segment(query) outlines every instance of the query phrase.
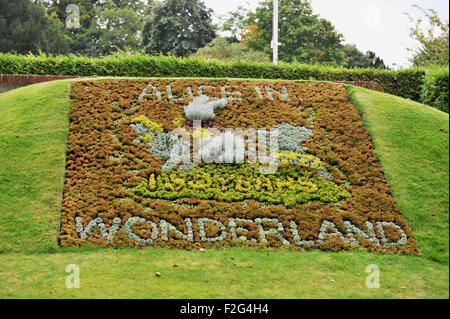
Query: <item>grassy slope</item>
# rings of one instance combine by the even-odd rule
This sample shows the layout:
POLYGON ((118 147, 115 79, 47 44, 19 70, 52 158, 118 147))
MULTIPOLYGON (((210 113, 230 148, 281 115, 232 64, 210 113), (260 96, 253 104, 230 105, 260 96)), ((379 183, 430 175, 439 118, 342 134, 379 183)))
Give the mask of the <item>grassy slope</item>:
POLYGON ((362 112, 365 123, 374 139, 375 146, 387 177, 393 190, 394 196, 398 201, 402 213, 406 216, 425 257, 448 265, 449 259, 449 115, 418 103, 406 101, 400 98, 367 90, 349 87, 349 94, 358 108, 362 112))
POLYGON ((27 252, 32 251, 54 251, 59 247, 54 240, 58 233, 59 223, 56 213, 60 208, 61 196, 64 179, 64 169, 65 155, 68 127, 68 112, 70 108, 70 102, 67 95, 70 82, 64 81, 50 84, 45 83, 26 88, 10 91, 0 95, 0 252, 15 251, 27 252))
POLYGON ((325 298, 430 298, 434 297, 449 298, 448 251, 448 116, 428 109, 416 103, 361 89, 351 89, 354 97, 358 99, 372 134, 386 172, 403 213, 407 217, 424 252, 424 257, 367 254, 359 252, 326 253, 318 251, 308 252, 261 251, 236 249, 199 252, 148 249, 142 250, 127 249, 119 250, 90 248, 76 249, 59 249, 56 244, 59 222, 59 211, 63 181, 65 142, 67 134, 68 92, 68 80, 31 86, 0 95, 0 298, 35 298, 77 297, 220 298, 325 298), (78 264, 81 268, 81 289, 65 289, 65 269, 68 264, 78 264), (377 264, 381 270, 381 289, 368 289, 365 285, 366 276, 365 269, 368 264, 377 264), (157 279, 153 274, 158 270, 163 276, 157 279), (446 130, 447 134, 441 134, 439 129, 446 130))

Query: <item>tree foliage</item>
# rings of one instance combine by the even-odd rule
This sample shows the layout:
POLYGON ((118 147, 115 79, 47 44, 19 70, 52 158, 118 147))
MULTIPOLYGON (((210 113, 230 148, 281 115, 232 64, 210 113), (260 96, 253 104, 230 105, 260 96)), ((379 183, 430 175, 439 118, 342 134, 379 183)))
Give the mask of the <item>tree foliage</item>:
POLYGON ((366 68, 368 67, 370 62, 367 56, 362 52, 357 49, 356 45, 352 44, 345 44, 342 49, 345 55, 345 62, 344 66, 348 68, 366 68))
MULTIPOLYGON (((341 49, 341 43, 343 36, 335 30, 334 26, 328 21, 314 14, 309 0, 280 0, 279 7, 279 32, 281 45, 279 49, 279 58, 286 62, 296 61, 313 64, 317 63, 335 65, 341 65, 344 60, 344 55, 341 49)), ((246 33, 244 41, 250 48, 263 51, 267 53, 271 52, 273 8, 273 2, 270 0, 263 0, 259 5, 254 13, 250 13, 248 23, 251 29, 246 33)))
POLYGON ((389 69, 385 64, 383 60, 378 56, 377 56, 375 52, 371 51, 367 51, 366 54, 367 58, 369 59, 369 63, 368 67, 371 68, 385 69, 389 69))
POLYGON ((94 32, 95 28, 96 9, 101 5, 101 1, 97 0, 78 0, 76 4, 79 8, 80 12, 80 27, 70 29, 65 26, 67 17, 70 14, 65 11, 69 5, 75 2, 72 0, 36 0, 36 2, 41 2, 47 8, 47 12, 57 18, 64 26, 64 31, 70 47, 70 53, 75 53, 84 55, 95 56, 99 54, 93 44, 98 42, 98 35, 94 32))
POLYGON ((381 58, 377 56, 375 52, 369 51, 365 54, 357 49, 356 45, 346 44, 342 49, 345 55, 345 59, 344 66, 348 68, 371 68, 384 69, 388 69, 384 62, 381 58))
POLYGON ((167 0, 155 6, 150 17, 146 23, 143 30, 143 47, 146 53, 153 54, 163 53, 164 54, 172 54, 178 56, 185 56, 194 53, 199 49, 211 42, 216 36, 215 28, 212 22, 212 10, 207 8, 203 2, 199 0, 167 0))
POLYGON ((47 13, 43 6, 26 0, 0 0, 0 52, 7 52, 14 51, 21 54, 34 53, 41 51, 49 53, 60 54, 67 53, 69 49, 68 43, 64 36, 63 25, 55 16, 47 13))
POLYGON ((260 51, 257 51, 250 49, 239 43, 233 42, 230 43, 227 39, 218 37, 205 47, 198 50, 195 56, 203 57, 208 60, 238 60, 252 62, 269 62, 271 57, 267 55, 260 51))
POLYGON ((423 26, 424 22, 423 19, 419 19, 415 20, 410 14, 406 13, 414 25, 410 29, 410 36, 419 43, 419 47, 414 49, 410 48, 409 50, 414 53, 411 61, 414 66, 449 66, 449 20, 445 21, 440 18, 435 10, 431 9, 425 10, 416 5, 414 7, 420 10, 425 16, 429 23, 428 27, 423 26))
MULTIPOLYGON (((78 0, 76 3, 80 10, 80 28, 65 28, 65 32, 70 42, 70 52, 84 55, 95 56, 110 54, 119 51, 124 51, 134 52, 139 48, 141 40, 141 33, 145 17, 149 14, 153 1, 149 0, 147 5, 143 0, 134 1, 130 0, 78 0)), ((54 13, 64 24, 68 15, 66 9, 74 0, 41 0, 46 6, 49 12, 54 13)))
MULTIPOLYGON (((249 13, 250 15, 250 10, 243 6, 239 6, 235 11, 231 11, 227 14, 221 17, 221 31, 229 32, 232 36, 226 38, 232 42, 237 42, 241 41, 243 36, 246 31, 247 24, 249 13)), ((247 6, 249 5, 247 1, 247 6)))
POLYGON ((120 1, 108 0, 102 10, 97 9, 97 18, 94 31, 98 36, 98 42, 95 46, 99 53, 103 55, 119 51, 127 51, 131 53, 135 52, 139 49, 141 42, 141 31, 143 27, 144 12, 145 8, 143 2, 135 1, 129 4, 124 1, 120 1))

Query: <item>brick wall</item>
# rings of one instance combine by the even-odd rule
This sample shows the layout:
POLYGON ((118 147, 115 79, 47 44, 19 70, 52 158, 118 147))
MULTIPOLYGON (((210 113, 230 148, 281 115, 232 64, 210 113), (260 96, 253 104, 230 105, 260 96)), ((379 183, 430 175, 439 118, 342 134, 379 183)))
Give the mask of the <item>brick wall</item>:
POLYGON ((65 76, 43 75, 11 75, 7 74, 7 75, 0 74, 0 93, 6 92, 14 89, 32 84, 51 81, 64 79, 75 78, 75 76, 65 76))
POLYGON ((75 76, 66 76, 44 75, 0 75, 0 84, 19 85, 26 85, 38 83, 64 79, 75 78, 75 76))

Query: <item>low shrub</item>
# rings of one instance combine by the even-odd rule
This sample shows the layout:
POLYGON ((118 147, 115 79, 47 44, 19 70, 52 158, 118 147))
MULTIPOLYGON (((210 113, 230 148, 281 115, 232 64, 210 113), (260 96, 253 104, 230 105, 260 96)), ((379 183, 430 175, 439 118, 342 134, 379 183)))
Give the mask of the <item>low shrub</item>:
POLYGON ((70 55, 66 56, 24 55, 4 54, 0 53, 0 74, 34 74, 57 75, 102 76, 158 77, 198 77, 221 78, 248 78, 300 80, 337 81, 376 81, 388 93, 414 100, 419 101, 426 69, 418 68, 397 71, 391 70, 369 69, 351 69, 314 65, 306 65, 298 63, 274 65, 270 63, 259 63, 238 61, 234 62, 208 61, 201 58, 179 58, 170 56, 122 55, 107 56, 99 58, 92 58, 70 55))
POLYGON ((233 62, 209 61, 199 58, 179 58, 171 56, 123 55, 117 55, 93 58, 71 55, 63 56, 31 55, 18 55, 7 53, 0 53, 0 74, 59 75, 153 77, 197 77, 220 78, 248 78, 271 79, 332 81, 374 81, 380 84, 381 88, 387 93, 427 104, 448 113, 449 72, 448 68, 442 68, 427 70, 423 68, 417 68, 400 70, 362 69, 351 69, 314 65, 306 65, 297 63, 274 65, 270 63, 261 63, 237 61, 233 62))
POLYGON ((424 80, 424 84, 421 93, 421 102, 428 105, 436 108, 444 112, 449 113, 449 68, 434 68, 427 71, 424 80))

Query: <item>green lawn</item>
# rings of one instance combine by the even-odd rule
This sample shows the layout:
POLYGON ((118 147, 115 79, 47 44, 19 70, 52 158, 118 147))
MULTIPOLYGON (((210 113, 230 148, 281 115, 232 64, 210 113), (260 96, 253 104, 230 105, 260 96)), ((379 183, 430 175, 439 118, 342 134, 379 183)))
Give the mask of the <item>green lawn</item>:
POLYGON ((69 106, 68 91, 72 79, 35 85, 0 94, 0 298, 114 298, 398 298, 449 298, 449 239, 448 209, 449 205, 449 120, 448 115, 414 102, 388 95, 354 87, 348 87, 370 130, 385 171, 401 210, 409 222, 423 252, 423 257, 371 254, 360 252, 347 252, 333 253, 317 251, 307 252, 233 249, 225 250, 209 250, 205 252, 156 249, 137 250, 130 248, 117 250, 97 248, 65 249, 59 248, 56 241, 59 229, 59 214, 63 182, 69 106), (67 264, 78 264, 81 270, 81 289, 67 289, 65 284, 67 264), (368 264, 377 264, 381 271, 381 289, 368 289, 365 284, 367 274, 365 270, 368 264), (163 275, 159 278, 154 276, 157 271, 163 275))

